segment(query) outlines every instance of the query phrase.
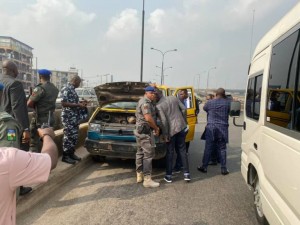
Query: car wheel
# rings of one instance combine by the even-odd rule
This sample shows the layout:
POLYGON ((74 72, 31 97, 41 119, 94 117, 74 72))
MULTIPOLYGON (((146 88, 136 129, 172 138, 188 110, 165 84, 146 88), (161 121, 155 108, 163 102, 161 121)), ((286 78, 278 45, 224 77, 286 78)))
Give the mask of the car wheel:
POLYGON ((260 184, 259 181, 258 176, 255 180, 254 185, 254 193, 253 191, 254 197, 254 207, 256 215, 257 221, 258 219, 259 224, 263 225, 267 225, 269 224, 267 220, 264 215, 262 207, 261 192, 260 184))
POLYGON ((105 156, 96 155, 92 155, 92 158, 94 162, 104 162, 106 158, 105 156))

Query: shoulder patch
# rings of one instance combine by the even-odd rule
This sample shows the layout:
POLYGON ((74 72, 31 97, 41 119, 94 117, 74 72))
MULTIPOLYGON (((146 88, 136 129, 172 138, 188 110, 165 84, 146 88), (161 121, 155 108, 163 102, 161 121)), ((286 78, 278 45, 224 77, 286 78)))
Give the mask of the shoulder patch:
POLYGON ((7 140, 10 141, 16 141, 16 130, 14 129, 7 129, 7 140))
POLYGON ((149 106, 146 102, 144 105, 143 103, 143 109, 147 110, 148 108, 149 110, 149 106))

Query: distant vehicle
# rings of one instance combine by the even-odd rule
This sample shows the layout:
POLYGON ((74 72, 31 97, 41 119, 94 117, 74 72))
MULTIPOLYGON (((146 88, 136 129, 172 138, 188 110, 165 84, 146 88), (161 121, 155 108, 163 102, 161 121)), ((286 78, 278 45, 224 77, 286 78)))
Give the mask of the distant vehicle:
MULTIPOLYGON (((75 90, 78 95, 80 101, 83 100, 87 100, 88 102, 88 106, 93 106, 98 105, 98 102, 97 97, 93 88, 89 88, 85 87, 86 88, 76 88, 75 90)), ((60 92, 56 101, 56 108, 61 108, 61 94, 60 92)))
MULTIPOLYGON (((241 173, 246 182, 253 190, 254 199, 253 203, 257 218, 260 224, 278 224, 291 225, 300 224, 300 181, 299 177, 300 165, 300 77, 300 2, 276 24, 260 41, 255 50, 249 67, 248 76, 247 88, 244 106, 244 117, 242 137, 241 173)), ((231 106, 240 103, 232 101, 231 106)))
POLYGON ((78 95, 81 101, 82 100, 86 100, 90 102, 97 103, 98 101, 97 102, 97 97, 95 92, 93 88, 76 88, 75 90, 78 95))

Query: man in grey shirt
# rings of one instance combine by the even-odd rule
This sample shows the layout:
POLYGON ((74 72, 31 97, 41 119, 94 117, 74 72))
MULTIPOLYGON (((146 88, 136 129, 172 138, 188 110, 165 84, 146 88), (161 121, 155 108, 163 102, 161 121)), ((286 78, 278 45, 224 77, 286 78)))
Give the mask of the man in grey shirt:
POLYGON ((185 140, 187 128, 186 112, 186 108, 179 99, 173 96, 164 97, 160 91, 156 89, 158 101, 156 105, 161 122, 163 126, 162 130, 162 134, 164 138, 167 143, 166 170, 166 174, 164 180, 169 183, 173 182, 172 181, 173 153, 174 155, 175 145, 177 146, 182 160, 184 175, 184 180, 188 182, 191 180, 189 171, 188 158, 187 159, 185 140))

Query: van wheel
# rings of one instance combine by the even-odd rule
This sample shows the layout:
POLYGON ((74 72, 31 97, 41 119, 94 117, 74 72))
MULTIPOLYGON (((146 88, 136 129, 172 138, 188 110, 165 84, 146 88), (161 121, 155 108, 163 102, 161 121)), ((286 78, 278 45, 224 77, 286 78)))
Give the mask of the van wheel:
POLYGON ((259 224, 263 225, 267 225, 269 224, 267 220, 264 215, 262 207, 261 194, 261 190, 259 180, 257 176, 254 183, 254 193, 253 191, 254 197, 254 207, 256 215, 257 221, 258 219, 259 224))
POLYGON ((105 156, 96 155, 92 155, 92 158, 94 162, 104 162, 106 158, 105 156))

